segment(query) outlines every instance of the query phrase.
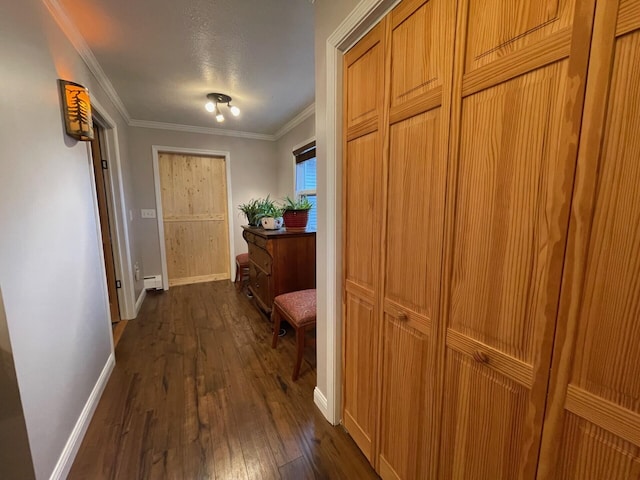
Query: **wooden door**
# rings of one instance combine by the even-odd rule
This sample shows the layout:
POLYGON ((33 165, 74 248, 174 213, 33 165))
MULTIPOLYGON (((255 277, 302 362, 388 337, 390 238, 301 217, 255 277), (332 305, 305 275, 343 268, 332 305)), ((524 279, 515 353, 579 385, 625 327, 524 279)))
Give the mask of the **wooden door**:
POLYGON ((108 167, 108 162, 106 156, 102 148, 102 143, 104 131, 100 126, 94 123, 94 138, 91 142, 92 162, 94 173, 103 251, 111 322, 116 323, 120 321, 120 317, 116 275, 111 234, 107 192, 107 180, 105 172, 108 167))
POLYGON ((539 479, 620 480, 640 480, 640 136, 640 0, 598 1, 574 200, 554 358, 551 394, 545 425, 539 472, 539 479))
POLYGON ((385 213, 387 219, 384 266, 383 270, 381 402, 379 429, 378 471, 383 478, 413 479, 432 478, 434 429, 436 391, 435 374, 436 331, 439 315, 442 250, 446 177, 455 19, 455 2, 444 0, 406 0, 393 10, 389 21, 390 91, 390 142, 388 158, 386 162, 387 193, 385 213))
POLYGON ((344 147, 343 170, 344 213, 343 328, 343 424, 370 462, 374 462, 375 437, 377 412, 376 399, 378 372, 378 298, 380 289, 379 272, 382 214, 381 192, 383 135, 384 45, 385 22, 383 21, 344 56, 344 81, 345 99, 344 106, 346 143, 344 147))
POLYGON ((169 285, 171 286, 226 279, 230 279, 229 241, 226 173, 225 158, 167 153, 159 153, 159 170, 161 187, 162 207, 169 285))
POLYGON ((594 2, 590 0, 460 0, 458 15, 454 80, 451 156, 448 197, 445 309, 447 328, 444 338, 443 403, 439 479, 532 479, 536 472, 554 334, 579 133, 594 2))

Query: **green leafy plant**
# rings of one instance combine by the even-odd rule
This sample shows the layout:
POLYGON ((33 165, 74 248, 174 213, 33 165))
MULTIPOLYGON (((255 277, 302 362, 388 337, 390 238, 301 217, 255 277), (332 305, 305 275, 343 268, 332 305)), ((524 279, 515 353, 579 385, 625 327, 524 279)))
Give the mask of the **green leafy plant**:
POLYGON ((313 206, 312 204, 305 195, 301 195, 297 200, 293 200, 287 196, 284 201, 283 207, 285 211, 290 210, 310 210, 313 206))
POLYGON ((284 208, 276 203, 275 201, 271 200, 269 195, 265 198, 251 199, 250 201, 239 205, 238 208, 246 217, 250 226, 260 226, 260 220, 265 217, 270 217, 277 218, 283 216, 284 208))
POLYGON ((238 208, 246 217, 249 225, 254 226, 258 226, 259 224, 260 218, 262 218, 262 204, 264 200, 260 199, 252 199, 247 202, 239 205, 238 208))

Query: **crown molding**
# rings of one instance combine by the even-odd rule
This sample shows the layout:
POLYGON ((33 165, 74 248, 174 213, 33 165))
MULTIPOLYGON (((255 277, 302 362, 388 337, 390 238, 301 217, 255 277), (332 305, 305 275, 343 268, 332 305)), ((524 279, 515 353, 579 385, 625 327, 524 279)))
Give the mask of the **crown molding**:
POLYGON ((96 78, 98 82, 123 118, 129 123, 131 118, 125 106, 91 50, 85 40, 57 0, 42 0, 52 16, 63 32, 96 78))
POLYGON ((280 128, 275 134, 262 134, 250 132, 203 127, 154 121, 132 119, 127 109, 112 84, 83 37, 58 1, 59 0, 41 0, 51 15, 85 63, 127 124, 132 127, 148 128, 214 135, 227 136, 259 140, 276 141, 300 124, 315 113, 315 103, 310 105, 280 128))
POLYGON ((232 130, 195 126, 162 122, 132 119, 128 122, 131 127, 135 127, 166 130, 179 131, 183 132, 204 134, 224 136, 270 141, 275 141, 276 139, 274 135, 256 133, 232 130))
POLYGON ((279 140, 281 138, 290 131, 299 125, 304 121, 315 113, 315 102, 314 102, 297 115, 284 125, 274 134, 275 140, 279 140))

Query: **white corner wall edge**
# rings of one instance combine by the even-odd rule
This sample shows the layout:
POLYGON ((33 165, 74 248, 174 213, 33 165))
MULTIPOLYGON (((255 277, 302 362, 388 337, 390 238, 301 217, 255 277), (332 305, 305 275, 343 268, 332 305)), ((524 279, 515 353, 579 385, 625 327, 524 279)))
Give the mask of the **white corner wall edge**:
MULTIPOLYGON (((340 289, 341 255, 341 240, 338 236, 338 222, 341 222, 341 206, 337 188, 342 182, 341 171, 338 167, 342 157, 341 128, 342 83, 340 62, 343 54, 382 19, 401 0, 361 0, 347 17, 329 37, 326 43, 326 156, 326 176, 328 183, 326 189, 326 247, 327 273, 324 285, 318 285, 326 291, 327 310, 326 329, 327 346, 326 359, 327 389, 325 400, 327 405, 324 410, 319 406, 328 421, 335 426, 341 421, 341 384, 342 380, 341 363, 341 293, 340 289)), ((314 392, 314 401, 318 402, 314 392)))
POLYGON ((147 293, 145 288, 143 288, 136 302, 135 307, 135 316, 137 317, 139 313, 146 296, 147 293))
POLYGON ((317 386, 314 389, 314 402, 317 407, 326 418, 328 417, 328 404, 326 396, 322 393, 317 386))
POLYGON ((115 357, 112 351, 83 409, 51 475, 49 480, 64 480, 69 473, 72 465, 97 406, 115 365, 115 357))

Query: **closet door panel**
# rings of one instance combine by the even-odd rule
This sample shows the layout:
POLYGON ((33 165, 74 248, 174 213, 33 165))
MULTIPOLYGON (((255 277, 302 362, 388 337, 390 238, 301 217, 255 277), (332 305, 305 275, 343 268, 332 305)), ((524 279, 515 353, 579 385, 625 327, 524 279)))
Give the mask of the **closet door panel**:
POLYGON ((345 89, 344 108, 343 209, 344 232, 343 243, 343 389, 342 422, 371 463, 375 461, 378 410, 377 399, 379 384, 379 297, 380 293, 379 268, 381 255, 382 201, 382 165, 384 62, 385 53, 384 38, 386 24, 383 20, 344 56, 344 81, 345 89))
POLYGON ((379 473, 383 479, 413 479, 424 478, 430 462, 431 449, 429 445, 428 428, 432 427, 430 418, 433 405, 431 388, 433 375, 430 329, 414 318, 399 318, 388 312, 383 319, 383 384, 380 420, 382 433, 380 443, 380 464, 379 473))
POLYGON ((388 181, 387 230, 387 251, 385 273, 385 307, 394 307, 410 311, 420 316, 425 324, 430 321, 438 304, 445 180, 445 158, 441 151, 440 133, 441 123, 441 109, 437 108, 391 126, 390 159, 388 181))
POLYGON ((466 98, 463 102, 459 175, 458 214, 455 229, 452 293, 449 328, 477 342, 479 347, 494 349, 533 367, 547 320, 543 312, 550 236, 549 219, 556 186, 553 181, 558 164, 557 157, 558 134, 564 93, 566 61, 533 72, 466 98))
POLYGON ((571 192, 577 153, 576 139, 579 133, 594 2, 590 0, 462 0, 459 7, 451 152, 446 243, 444 312, 446 325, 442 379, 444 390, 438 479, 468 478, 493 480, 532 479, 536 474, 567 232, 571 192))
POLYGON ((636 445, 625 441, 587 421, 576 415, 568 414, 565 421, 562 443, 563 447, 560 453, 558 468, 553 476, 558 479, 597 480, 640 480, 640 448, 636 445))
POLYGON ((375 404, 377 371, 375 367, 377 360, 376 354, 378 334, 378 322, 374 313, 373 304, 347 292, 345 301, 344 354, 348 360, 345 364, 344 374, 345 378, 344 407, 344 425, 368 459, 372 461, 372 442, 375 432, 375 419, 376 413, 375 404))
POLYGON ((432 478, 435 473, 437 456, 433 447, 438 435, 436 416, 438 393, 436 385, 436 345, 435 330, 438 326, 441 280, 451 81, 456 3, 444 0, 405 0, 391 12, 389 56, 390 72, 389 152, 386 163, 386 229, 382 284, 382 373, 381 386, 378 471, 383 478, 413 479, 432 478))
POLYGON ((469 72, 491 63, 510 53, 532 46, 572 26, 573 15, 575 7, 575 0, 469 0, 469 23, 466 56, 466 71, 469 72))
POLYGON ((378 202, 379 191, 379 168, 381 164, 381 158, 379 134, 374 132, 352 140, 347 144, 346 167, 347 175, 345 195, 346 209, 346 235, 347 239, 345 255, 346 265, 346 280, 366 290, 372 296, 376 288, 378 251, 380 242, 378 227, 380 206, 378 202))
POLYGON ((445 402, 452 407, 446 409, 447 413, 442 438, 441 478, 487 480, 518 478, 516 474, 526 460, 525 444, 527 440, 526 430, 529 399, 529 392, 527 388, 497 373, 492 369, 477 362, 467 356, 451 350, 446 357, 448 367, 444 393, 445 402))
POLYGON ((384 86, 384 53, 383 38, 384 30, 381 24, 374 29, 345 55, 345 83, 346 103, 345 108, 347 134, 357 126, 369 123, 375 125, 382 107, 384 86))
POLYGON ((447 49, 443 49, 442 45, 447 25, 446 21, 442 21, 443 8, 443 0, 417 1, 404 1, 392 14, 391 56, 392 60, 391 73, 391 107, 394 108, 427 92, 442 87, 447 49))
POLYGON ((571 222, 572 234, 563 289, 561 325, 554 368, 554 389, 545 427, 540 478, 555 478, 638 480, 640 476, 640 151, 640 0, 627 0, 598 5, 594 40, 600 48, 594 50, 591 58, 593 78, 588 88, 585 114, 591 115, 583 132, 578 169, 575 206, 571 222))

